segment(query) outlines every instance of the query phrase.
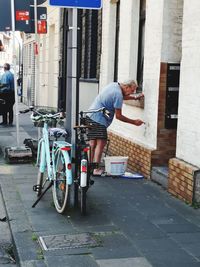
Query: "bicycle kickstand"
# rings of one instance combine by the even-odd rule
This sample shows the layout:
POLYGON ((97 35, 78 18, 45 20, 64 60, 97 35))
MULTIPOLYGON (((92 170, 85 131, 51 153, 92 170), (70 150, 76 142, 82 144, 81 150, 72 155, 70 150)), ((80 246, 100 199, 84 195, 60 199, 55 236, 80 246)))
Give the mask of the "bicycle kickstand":
POLYGON ((42 193, 34 203, 32 206, 32 208, 34 208, 44 195, 51 187, 53 185, 53 181, 51 181, 47 187, 44 191, 43 193, 42 191, 42 193))

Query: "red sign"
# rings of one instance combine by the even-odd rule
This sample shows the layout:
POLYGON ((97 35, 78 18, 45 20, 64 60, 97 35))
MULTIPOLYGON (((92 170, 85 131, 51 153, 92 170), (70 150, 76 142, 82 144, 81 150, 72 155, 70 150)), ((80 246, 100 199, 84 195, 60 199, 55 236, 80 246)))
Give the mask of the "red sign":
POLYGON ((39 53, 38 49, 38 45, 35 41, 34 44, 34 55, 38 55, 39 53))
POLYGON ((18 11, 20 10, 16 11, 16 21, 19 21, 30 20, 30 16, 29 11, 24 11, 22 10, 18 11))
POLYGON ((37 23, 37 33, 39 34, 43 34, 47 33, 47 24, 46 20, 38 20, 37 23))

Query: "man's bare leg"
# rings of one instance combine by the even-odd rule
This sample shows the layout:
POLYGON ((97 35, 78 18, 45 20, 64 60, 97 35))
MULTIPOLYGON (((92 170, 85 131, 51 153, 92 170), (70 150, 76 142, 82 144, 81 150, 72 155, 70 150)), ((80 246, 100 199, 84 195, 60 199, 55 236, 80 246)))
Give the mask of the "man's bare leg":
MULTIPOLYGON (((100 163, 102 155, 103 150, 107 142, 107 140, 105 139, 97 139, 96 142, 96 144, 94 156, 94 162, 100 163)), ((98 174, 96 175, 100 174, 101 176, 102 170, 100 169, 95 169, 94 172, 94 174, 98 174)))
POLYGON ((97 140, 91 140, 89 141, 90 149, 90 153, 89 158, 90 162, 94 162, 94 158, 95 150, 97 144, 97 140))

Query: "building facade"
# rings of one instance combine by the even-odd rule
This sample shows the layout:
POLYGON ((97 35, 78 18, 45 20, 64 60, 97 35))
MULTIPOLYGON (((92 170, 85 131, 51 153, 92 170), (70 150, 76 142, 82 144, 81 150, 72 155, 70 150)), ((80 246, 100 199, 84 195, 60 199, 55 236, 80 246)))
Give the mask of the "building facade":
POLYGON ((11 34, 8 32, 0 32, 0 39, 2 42, 4 49, 5 50, 1 51, 0 56, 0 65, 1 67, 7 62, 11 64, 12 62, 12 41, 11 34))
MULTIPOLYGON (((110 147, 108 152, 112 155, 129 155, 128 167, 132 170, 142 173, 148 179, 152 179, 152 168, 157 167, 165 167, 168 171, 168 179, 166 187, 171 194, 191 203, 196 200, 198 188, 198 171, 200 167, 200 160, 198 156, 200 151, 200 127, 198 123, 198 116, 200 109, 199 70, 200 66, 199 53, 199 25, 198 16, 200 12, 200 4, 198 0, 162 0, 158 1, 150 0, 103 0, 103 6, 101 11, 81 11, 80 20, 81 37, 80 70, 80 109, 89 107, 94 98, 103 87, 109 83, 115 81, 122 82, 129 79, 134 79, 138 81, 140 89, 145 93, 144 101, 126 101, 123 106, 123 115, 133 118, 139 118, 145 121, 144 125, 138 127, 115 120, 109 128, 110 147)), ((59 62, 64 55, 60 48, 62 37, 62 23, 60 9, 48 6, 48 31, 47 35, 40 36, 39 43, 38 69, 39 83, 35 92, 34 101, 41 105, 56 106, 59 101, 58 79, 60 68, 59 62)), ((30 44, 27 40, 25 46, 30 44)), ((25 81, 24 86, 28 88, 25 81)))
POLYGON ((58 89, 59 54, 60 49, 59 45, 60 39, 59 31, 60 33, 60 9, 52 7, 48 7, 47 3, 42 5, 47 7, 48 26, 46 34, 38 34, 36 37, 35 34, 24 34, 23 37, 23 98, 24 103, 29 105, 44 106, 57 107, 58 89))

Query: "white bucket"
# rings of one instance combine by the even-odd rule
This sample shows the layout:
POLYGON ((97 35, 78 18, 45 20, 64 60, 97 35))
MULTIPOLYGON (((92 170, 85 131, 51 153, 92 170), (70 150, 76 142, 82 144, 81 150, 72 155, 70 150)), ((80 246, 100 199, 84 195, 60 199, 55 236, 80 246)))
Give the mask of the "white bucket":
POLYGON ((105 172, 110 175, 123 175, 125 173, 127 166, 128 157, 122 156, 112 156, 110 157, 106 157, 104 158, 105 164, 105 172))

